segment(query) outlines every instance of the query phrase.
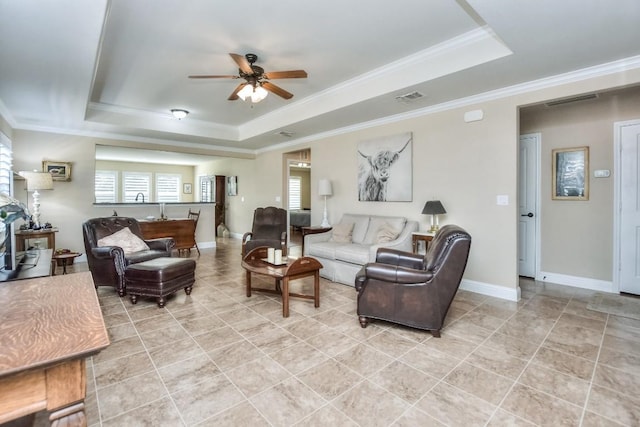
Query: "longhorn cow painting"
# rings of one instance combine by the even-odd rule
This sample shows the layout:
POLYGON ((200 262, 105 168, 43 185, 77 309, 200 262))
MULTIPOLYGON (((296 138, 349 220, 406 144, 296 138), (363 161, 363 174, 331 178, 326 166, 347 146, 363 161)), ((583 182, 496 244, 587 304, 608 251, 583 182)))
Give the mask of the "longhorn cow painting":
POLYGON ((359 201, 412 201, 412 132, 364 141, 358 144, 358 185, 359 201))

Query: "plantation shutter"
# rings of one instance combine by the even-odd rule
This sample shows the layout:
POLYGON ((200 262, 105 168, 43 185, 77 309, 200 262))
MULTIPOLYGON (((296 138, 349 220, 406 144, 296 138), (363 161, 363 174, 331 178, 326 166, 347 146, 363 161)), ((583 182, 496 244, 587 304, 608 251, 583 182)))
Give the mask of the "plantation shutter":
POLYGON ((289 177, 289 210, 301 210, 301 178, 297 176, 289 177))
MULTIPOLYGON (((131 172, 123 172, 123 183, 124 203, 136 203, 136 198, 138 194, 142 193, 145 202, 151 202, 150 198, 151 190, 150 192, 151 184, 151 176, 149 173, 131 172)), ((138 202, 142 202, 142 197, 138 197, 138 202)))
POLYGON ((180 192, 181 176, 178 174, 156 174, 156 198, 157 202, 180 202, 180 192))
POLYGON ((95 177, 95 203, 117 203, 117 171, 96 170, 95 177))

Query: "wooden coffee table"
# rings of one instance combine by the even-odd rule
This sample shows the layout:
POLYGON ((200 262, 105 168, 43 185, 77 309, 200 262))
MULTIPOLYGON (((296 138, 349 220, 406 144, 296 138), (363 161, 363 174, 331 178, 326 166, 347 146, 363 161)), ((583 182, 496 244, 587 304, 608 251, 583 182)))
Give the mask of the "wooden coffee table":
POLYGON ((268 247, 258 247, 249 252, 242 261, 242 266, 246 271, 246 295, 250 298, 252 290, 282 295, 283 307, 283 317, 289 317, 289 296, 308 299, 313 299, 315 308, 320 307, 319 280, 319 270, 323 267, 321 263, 314 258, 308 257, 303 257, 295 259, 285 259, 286 263, 281 265, 270 264, 266 261, 268 247), (293 293, 289 292, 289 281, 310 276, 314 276, 314 295, 308 295, 293 293), (251 287, 251 273, 268 276, 276 279, 276 284, 275 289, 255 288, 251 287))

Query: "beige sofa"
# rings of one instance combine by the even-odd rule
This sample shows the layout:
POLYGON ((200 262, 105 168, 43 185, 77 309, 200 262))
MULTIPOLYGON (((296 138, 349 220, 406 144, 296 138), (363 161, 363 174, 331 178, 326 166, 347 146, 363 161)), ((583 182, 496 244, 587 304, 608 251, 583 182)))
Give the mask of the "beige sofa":
POLYGON ((412 248, 412 232, 418 231, 418 221, 410 221, 403 217, 366 215, 358 214, 345 214, 339 222, 333 226, 333 230, 323 233, 305 235, 304 255, 318 259, 323 265, 319 275, 332 281, 354 286, 355 277, 357 273, 364 264, 375 261, 378 248, 391 248, 410 252, 412 248))

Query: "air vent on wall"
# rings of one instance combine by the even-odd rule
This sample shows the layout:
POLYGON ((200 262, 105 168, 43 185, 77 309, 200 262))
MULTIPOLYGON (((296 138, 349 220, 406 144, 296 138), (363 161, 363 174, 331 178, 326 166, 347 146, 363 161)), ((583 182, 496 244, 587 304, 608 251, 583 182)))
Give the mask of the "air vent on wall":
POLYGON ((417 91, 413 91, 404 95, 398 96, 394 99, 399 102, 407 103, 412 102, 425 96, 421 93, 417 91))
POLYGON ((599 96, 596 94, 585 94, 587 95, 582 95, 574 97, 561 99, 545 103, 545 106, 549 107, 567 104, 570 103, 588 100, 595 99, 599 96))
POLYGON ((276 133, 278 135, 290 138, 291 137, 294 135, 294 132, 286 131, 281 131, 276 133))

